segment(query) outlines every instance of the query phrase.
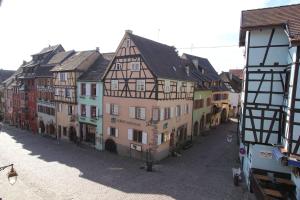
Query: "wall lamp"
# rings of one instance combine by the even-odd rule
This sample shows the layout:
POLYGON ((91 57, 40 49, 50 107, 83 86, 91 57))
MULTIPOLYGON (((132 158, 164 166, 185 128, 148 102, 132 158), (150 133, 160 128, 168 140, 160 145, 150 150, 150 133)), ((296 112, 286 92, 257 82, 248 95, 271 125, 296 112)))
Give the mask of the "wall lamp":
POLYGON ((16 183, 18 174, 17 173, 13 167, 13 164, 11 164, 6 166, 0 167, 0 171, 1 171, 9 167, 11 167, 10 173, 9 171, 7 175, 8 179, 8 180, 11 185, 14 185, 16 183))

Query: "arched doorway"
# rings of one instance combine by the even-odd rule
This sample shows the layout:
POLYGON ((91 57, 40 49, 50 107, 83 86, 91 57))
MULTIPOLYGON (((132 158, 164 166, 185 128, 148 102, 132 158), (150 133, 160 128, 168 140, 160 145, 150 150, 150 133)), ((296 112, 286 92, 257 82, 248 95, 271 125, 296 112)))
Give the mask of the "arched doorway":
POLYGON ((50 124, 49 127, 49 131, 50 135, 54 135, 55 133, 55 128, 53 124, 50 124))
POLYGON ((69 129, 69 137, 70 141, 76 142, 76 131, 74 127, 70 126, 69 129))
POLYGON ((221 123, 223 123, 227 121, 227 111, 224 107, 221 113, 221 123))
POLYGON ((41 120, 39 124, 39 126, 42 134, 43 133, 45 132, 45 126, 43 121, 41 120))
POLYGON ((194 124, 193 132, 194 134, 192 135, 197 136, 198 135, 199 125, 199 124, 197 120, 194 124))
POLYGON ((117 153, 117 146, 114 140, 112 139, 107 139, 105 142, 105 150, 106 150, 113 153, 117 153))

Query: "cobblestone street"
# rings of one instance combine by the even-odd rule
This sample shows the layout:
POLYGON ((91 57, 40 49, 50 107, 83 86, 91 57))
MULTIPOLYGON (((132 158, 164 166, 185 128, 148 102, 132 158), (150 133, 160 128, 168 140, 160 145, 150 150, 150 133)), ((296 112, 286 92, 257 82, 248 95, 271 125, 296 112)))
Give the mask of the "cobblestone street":
POLYGON ((183 152, 182 157, 171 157, 160 162, 155 168, 156 172, 147 172, 140 168, 144 163, 132 159, 111 154, 107 152, 98 152, 92 149, 82 148, 70 143, 64 142, 59 144, 54 140, 35 135, 6 125, 0 136, 0 166, 13 163, 19 175, 16 185, 12 186, 8 183, 6 176, 8 169, 0 173, 0 196, 4 200, 28 200, 35 200, 44 199, 48 200, 93 199, 148 199, 179 199, 183 200, 196 199, 218 200, 223 199, 234 200, 249 199, 248 194, 242 186, 236 187, 233 184, 231 168, 237 165, 237 148, 235 135, 236 125, 232 123, 228 123, 208 132, 208 135, 197 138, 193 147, 183 152), (230 144, 226 140, 227 134, 233 134, 233 140, 230 144))

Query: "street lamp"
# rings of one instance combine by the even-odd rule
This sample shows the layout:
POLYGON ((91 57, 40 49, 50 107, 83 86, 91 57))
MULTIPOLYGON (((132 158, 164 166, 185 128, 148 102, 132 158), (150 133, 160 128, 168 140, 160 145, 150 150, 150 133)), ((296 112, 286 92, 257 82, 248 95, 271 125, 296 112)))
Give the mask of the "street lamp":
POLYGON ((13 167, 13 164, 11 164, 6 166, 0 167, 0 171, 1 171, 9 167, 11 167, 11 169, 9 173, 7 174, 8 180, 11 185, 14 185, 16 183, 18 174, 17 173, 13 167))

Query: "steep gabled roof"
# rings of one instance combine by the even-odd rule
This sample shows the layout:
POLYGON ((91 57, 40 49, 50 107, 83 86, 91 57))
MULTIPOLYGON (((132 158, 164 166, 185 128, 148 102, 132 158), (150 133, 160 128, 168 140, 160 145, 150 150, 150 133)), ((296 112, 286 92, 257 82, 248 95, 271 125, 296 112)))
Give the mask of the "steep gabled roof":
POLYGON ((77 52, 64 61, 63 63, 55 66, 51 71, 69 71, 76 70, 81 64, 83 62, 94 53, 95 53, 95 50, 91 50, 87 51, 81 51, 77 52))
POLYGON ((230 90, 232 92, 240 93, 242 88, 242 80, 238 77, 233 74, 232 74, 229 72, 222 72, 220 75, 220 77, 223 81, 228 90, 230 90))
POLYGON ((175 48, 161 43, 155 42, 155 41, 138 36, 131 33, 127 33, 136 46, 139 50, 148 67, 149 67, 152 73, 159 78, 171 79, 178 80, 192 80, 185 72, 184 68, 181 64, 181 60, 175 48))
POLYGON ((296 5, 291 5, 276 7, 265 8, 261 9, 249 10, 242 11, 241 16, 240 34, 239 43, 240 47, 245 45, 245 39, 246 31, 255 28, 259 28, 276 26, 280 26, 284 27, 287 31, 289 37, 292 44, 299 43, 300 41, 300 4, 294 4, 296 5))
POLYGON ((49 65, 58 64, 62 63, 62 62, 75 53, 75 51, 73 50, 69 50, 71 51, 61 52, 60 52, 56 54, 49 60, 47 64, 49 65))
POLYGON ((33 54, 34 55, 38 55, 47 53, 53 51, 58 48, 63 46, 60 45, 62 44, 58 44, 56 45, 50 46, 49 44, 49 46, 42 49, 39 53, 33 54))
POLYGON ((88 70, 83 73, 78 79, 78 81, 96 81, 101 81, 101 78, 103 75, 110 62, 113 58, 114 53, 103 53, 105 54, 101 54, 99 58, 95 61, 93 65, 90 66, 88 70))

